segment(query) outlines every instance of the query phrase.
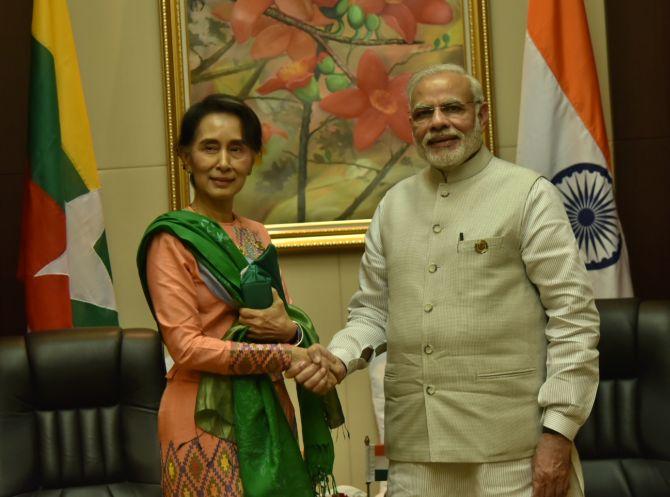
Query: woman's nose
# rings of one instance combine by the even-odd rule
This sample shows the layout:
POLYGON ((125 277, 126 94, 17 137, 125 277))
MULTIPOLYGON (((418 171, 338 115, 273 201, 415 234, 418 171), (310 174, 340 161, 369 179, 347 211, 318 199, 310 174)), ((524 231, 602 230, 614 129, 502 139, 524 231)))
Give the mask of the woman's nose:
POLYGON ((218 160, 217 167, 220 167, 226 169, 231 167, 230 164, 230 157, 226 150, 222 149, 219 155, 218 160))

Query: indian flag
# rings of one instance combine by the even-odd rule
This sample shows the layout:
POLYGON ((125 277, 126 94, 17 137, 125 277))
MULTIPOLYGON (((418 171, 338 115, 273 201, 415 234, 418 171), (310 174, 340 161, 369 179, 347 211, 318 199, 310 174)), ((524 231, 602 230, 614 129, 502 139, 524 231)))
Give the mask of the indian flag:
POLYGON ((66 0, 35 0, 33 5, 29 123, 29 164, 24 197, 20 275, 25 281, 27 321, 31 331, 73 327, 118 325, 109 258, 103 220, 99 180, 66 0))
POLYGON ((377 481, 387 481, 388 475, 389 462, 385 452, 385 446, 382 444, 372 445, 366 439, 366 482, 371 483, 377 481))
POLYGON ((520 118, 518 138, 517 163, 537 171, 553 182, 560 192, 583 258, 592 281, 596 298, 612 298, 633 296, 626 247, 616 208, 613 187, 611 164, 596 70, 583 0, 530 0, 524 53, 520 118))

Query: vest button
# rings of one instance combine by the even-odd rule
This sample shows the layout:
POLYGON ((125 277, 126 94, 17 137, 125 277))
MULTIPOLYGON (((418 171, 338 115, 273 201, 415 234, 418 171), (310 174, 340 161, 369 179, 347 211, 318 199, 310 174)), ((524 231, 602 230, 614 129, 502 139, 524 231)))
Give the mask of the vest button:
POLYGON ((426 391, 428 395, 434 395, 436 391, 436 389, 433 385, 429 385, 426 387, 426 391))
POLYGON ((433 350, 432 346, 429 344, 428 344, 424 346, 424 350, 425 354, 429 355, 432 354, 433 350))
POLYGON ((431 273, 435 273, 437 270, 437 265, 433 263, 428 266, 428 271, 431 273))
POLYGON ((445 198, 449 196, 450 194, 450 193, 446 191, 442 191, 440 194, 442 198, 445 198))
POLYGON ((443 229, 441 225, 437 224, 434 224, 436 225, 433 225, 432 229, 434 233, 440 233, 442 230, 443 229))
POLYGON ((430 313, 433 309, 433 305, 429 303, 424 306, 424 310, 426 313, 430 313))

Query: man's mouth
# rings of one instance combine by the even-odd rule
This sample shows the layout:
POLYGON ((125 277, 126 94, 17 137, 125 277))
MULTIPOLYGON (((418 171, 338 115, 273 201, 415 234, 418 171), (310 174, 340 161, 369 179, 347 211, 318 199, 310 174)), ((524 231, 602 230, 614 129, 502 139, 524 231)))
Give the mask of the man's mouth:
POLYGON ((460 137, 456 135, 444 135, 440 136, 436 136, 429 138, 426 142, 428 146, 437 148, 450 147, 455 144, 456 144, 460 141, 460 137))

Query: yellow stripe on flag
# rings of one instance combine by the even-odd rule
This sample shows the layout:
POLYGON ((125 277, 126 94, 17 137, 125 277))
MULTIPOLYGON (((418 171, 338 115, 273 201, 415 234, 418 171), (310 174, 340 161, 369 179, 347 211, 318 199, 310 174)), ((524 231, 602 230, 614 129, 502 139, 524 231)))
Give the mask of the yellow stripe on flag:
POLYGON ((32 30, 33 37, 51 52, 55 62, 61 134, 62 147, 89 190, 96 190, 100 188, 100 184, 90 130, 89 122, 81 82, 76 50, 67 7, 67 0, 34 0, 32 30))

